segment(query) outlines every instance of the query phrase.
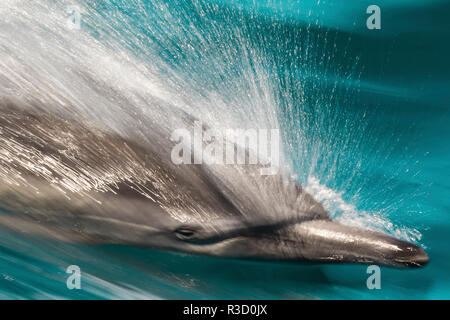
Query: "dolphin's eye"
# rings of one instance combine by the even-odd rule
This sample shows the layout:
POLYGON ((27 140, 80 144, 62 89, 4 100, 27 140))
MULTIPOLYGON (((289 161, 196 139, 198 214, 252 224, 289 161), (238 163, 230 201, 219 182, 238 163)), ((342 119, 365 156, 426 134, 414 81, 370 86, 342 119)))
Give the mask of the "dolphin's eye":
POLYGON ((184 240, 191 239, 195 234, 195 230, 191 229, 193 228, 186 227, 183 227, 176 229, 175 232, 176 235, 179 239, 184 240))

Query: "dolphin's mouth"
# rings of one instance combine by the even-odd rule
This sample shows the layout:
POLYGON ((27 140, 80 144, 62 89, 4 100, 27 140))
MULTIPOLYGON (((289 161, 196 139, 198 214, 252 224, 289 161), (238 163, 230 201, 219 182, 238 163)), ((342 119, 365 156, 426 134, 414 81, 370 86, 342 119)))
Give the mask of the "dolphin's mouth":
POLYGON ((268 225, 250 228, 245 231, 239 230, 217 237, 202 241, 196 243, 205 246, 213 246, 212 255, 225 256, 240 258, 283 261, 306 261, 322 263, 349 263, 374 264, 400 268, 414 268, 424 266, 429 260, 428 256, 424 250, 418 246, 392 237, 380 232, 345 225, 326 219, 268 225))

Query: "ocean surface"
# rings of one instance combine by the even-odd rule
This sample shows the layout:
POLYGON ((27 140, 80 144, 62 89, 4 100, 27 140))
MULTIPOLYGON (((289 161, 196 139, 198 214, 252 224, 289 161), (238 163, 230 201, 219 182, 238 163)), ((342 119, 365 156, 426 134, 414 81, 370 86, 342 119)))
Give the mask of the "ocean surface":
POLYGON ((35 1, 3 0, 0 9, 0 96, 13 96, 24 99, 29 95, 76 103, 84 108, 100 108, 97 115, 110 125, 125 126, 116 113, 121 96, 131 101, 126 110, 145 109, 148 100, 181 106, 188 112, 200 117, 212 127, 272 127, 281 129, 285 158, 301 183, 339 221, 384 231, 398 238, 418 244, 427 251, 431 261, 423 268, 411 270, 381 267, 381 290, 368 290, 366 265, 314 265, 232 260, 158 251, 121 245, 80 245, 52 241, 0 227, 0 299, 378 299, 450 299, 450 52, 450 2, 446 0, 376 0, 381 10, 381 30, 369 30, 366 26, 368 1, 280 0, 276 1, 218 0, 99 0, 35 1), (77 264, 81 270, 82 290, 68 290, 66 267, 77 264))

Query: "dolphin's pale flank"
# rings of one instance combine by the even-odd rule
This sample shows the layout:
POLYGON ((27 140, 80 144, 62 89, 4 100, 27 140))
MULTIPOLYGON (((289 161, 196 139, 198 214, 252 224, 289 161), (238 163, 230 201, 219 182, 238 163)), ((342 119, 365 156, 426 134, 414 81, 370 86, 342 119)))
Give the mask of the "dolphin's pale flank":
POLYGON ((397 267, 420 267, 428 261, 428 255, 419 247, 378 232, 348 226, 332 221, 322 206, 317 202, 295 181, 282 175, 262 176, 251 166, 174 165, 170 160, 170 132, 153 129, 125 137, 118 132, 101 128, 83 118, 45 112, 43 108, 24 108, 10 101, 0 101, 0 224, 29 234, 67 241, 128 244, 153 248, 224 257, 273 260, 380 264, 397 267))

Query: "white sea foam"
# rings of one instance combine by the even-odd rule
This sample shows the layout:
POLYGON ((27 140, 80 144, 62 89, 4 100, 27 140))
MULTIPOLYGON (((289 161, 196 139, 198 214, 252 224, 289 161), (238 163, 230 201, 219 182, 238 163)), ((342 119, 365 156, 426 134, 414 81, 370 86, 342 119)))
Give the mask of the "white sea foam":
POLYGON ((320 183, 319 179, 313 176, 309 176, 305 189, 309 193, 326 208, 331 218, 344 224, 359 227, 363 227, 378 231, 386 232, 395 237, 403 240, 416 243, 420 240, 422 236, 420 232, 414 228, 410 228, 393 224, 389 219, 380 212, 359 210, 352 204, 345 201, 342 192, 338 192, 320 183))

